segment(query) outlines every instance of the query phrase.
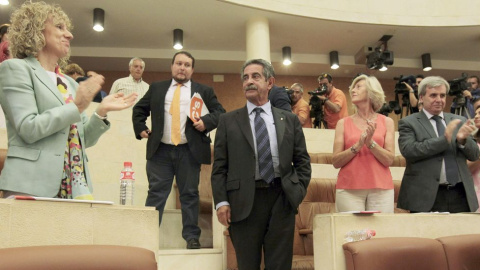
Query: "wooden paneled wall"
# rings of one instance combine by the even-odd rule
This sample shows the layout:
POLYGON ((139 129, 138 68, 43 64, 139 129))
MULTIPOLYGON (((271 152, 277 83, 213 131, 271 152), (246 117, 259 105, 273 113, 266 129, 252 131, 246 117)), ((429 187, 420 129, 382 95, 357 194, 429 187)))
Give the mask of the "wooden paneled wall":
MULTIPOLYGON (((240 78, 240 74, 216 74, 194 73, 192 79, 197 82, 208 85, 213 87, 220 102, 228 112, 245 105, 245 99, 243 94, 242 85, 240 78), (224 82, 213 82, 213 75, 224 75, 224 82)), ((276 76, 276 85, 290 87, 293 83, 300 82, 304 87, 304 94, 303 98, 308 101, 310 97, 307 93, 318 87, 317 76, 276 76)), ((352 78, 343 77, 333 78, 333 83, 335 87, 344 91, 346 95, 349 108, 349 113, 353 114, 353 109, 348 91, 352 78)), ((128 76, 128 69, 124 72, 112 72, 110 71, 100 72, 105 78, 105 84, 103 88, 107 93, 110 91, 111 86, 116 79, 128 76)), ((149 84, 155 81, 167 80, 171 78, 171 74, 166 72, 151 72, 145 71, 142 78, 149 84)), ((380 82, 386 95, 386 101, 395 100, 394 88, 396 81, 392 79, 379 79, 380 82)), ((389 115, 395 122, 396 127, 400 116, 392 113, 389 115)), ((448 112, 452 101, 452 97, 447 97, 446 111, 448 112)))

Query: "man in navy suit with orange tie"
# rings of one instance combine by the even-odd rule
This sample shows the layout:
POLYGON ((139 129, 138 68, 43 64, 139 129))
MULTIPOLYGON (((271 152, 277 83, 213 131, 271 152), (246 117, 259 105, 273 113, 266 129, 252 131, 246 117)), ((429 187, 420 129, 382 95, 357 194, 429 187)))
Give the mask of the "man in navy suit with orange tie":
POLYGON ((200 168, 201 164, 211 164, 211 153, 209 132, 217 127, 219 116, 226 111, 218 101, 212 88, 192 81, 191 77, 193 73, 195 61, 190 53, 183 51, 174 54, 171 67, 173 80, 152 83, 144 97, 134 106, 132 118, 136 139, 148 138, 147 147, 147 175, 149 183, 149 190, 145 206, 155 206, 159 212, 160 224, 167 198, 170 193, 173 180, 175 176, 180 195, 183 228, 182 236, 187 242, 187 249, 197 249, 201 247, 199 242, 200 230, 198 226, 199 195, 198 189, 200 168), (190 107, 190 100, 194 93, 199 93, 210 113, 203 116, 193 121, 186 114, 190 107), (147 128, 146 119, 151 115, 152 128, 147 128))

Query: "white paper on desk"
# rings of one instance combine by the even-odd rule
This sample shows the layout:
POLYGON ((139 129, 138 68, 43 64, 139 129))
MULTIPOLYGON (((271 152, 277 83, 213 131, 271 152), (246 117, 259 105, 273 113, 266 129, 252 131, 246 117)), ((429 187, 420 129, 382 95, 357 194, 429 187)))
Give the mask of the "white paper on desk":
POLYGON ((81 203, 102 204, 115 204, 111 201, 107 201, 91 200, 66 199, 57 198, 41 197, 32 196, 20 195, 12 195, 7 198, 7 199, 26 200, 47 201, 62 202, 77 203, 81 203))
POLYGON ((343 214, 344 213, 359 214, 368 214, 381 213, 381 211, 377 210, 365 210, 367 211, 363 210, 365 211, 351 211, 339 212, 343 214))
POLYGON ((186 111, 187 115, 193 122, 197 122, 198 121, 194 118, 199 118, 204 115, 209 114, 209 111, 204 102, 200 94, 196 92, 195 92, 192 97, 190 103, 190 109, 186 111))

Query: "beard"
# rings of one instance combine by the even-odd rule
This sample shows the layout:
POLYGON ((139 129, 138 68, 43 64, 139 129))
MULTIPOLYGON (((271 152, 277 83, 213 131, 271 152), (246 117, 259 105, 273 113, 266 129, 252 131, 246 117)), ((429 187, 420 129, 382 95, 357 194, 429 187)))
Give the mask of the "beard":
POLYGON ((177 83, 181 83, 183 84, 189 81, 191 79, 186 77, 188 76, 182 75, 184 76, 180 76, 176 75, 177 76, 173 76, 173 78, 177 83))

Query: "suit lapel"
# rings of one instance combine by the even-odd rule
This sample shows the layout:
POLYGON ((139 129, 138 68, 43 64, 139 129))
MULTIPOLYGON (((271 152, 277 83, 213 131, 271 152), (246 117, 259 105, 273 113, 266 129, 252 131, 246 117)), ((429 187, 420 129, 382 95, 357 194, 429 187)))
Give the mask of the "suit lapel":
POLYGON ((236 115, 235 116, 237 122, 243 134, 247 140, 250 145, 252 149, 255 149, 254 141, 253 140, 253 136, 249 120, 248 111, 246 105, 245 107, 237 111, 236 115))
POLYGON ((422 111, 417 114, 417 118, 419 122, 424 128, 429 135, 433 138, 437 137, 437 136, 433 127, 430 121, 424 112, 422 111))
POLYGON ((39 80, 41 82, 46 86, 46 88, 52 92, 62 104, 65 104, 64 98, 61 95, 57 87, 53 82, 47 73, 40 64, 36 58, 32 57, 28 57, 24 59, 30 66, 33 70, 35 75, 39 80))
MULTIPOLYGON (((191 80, 190 79, 191 83, 191 97, 193 97, 193 94, 196 92, 198 92, 197 85, 196 83, 195 83, 191 80)), ((199 94, 201 95, 200 92, 199 94)), ((202 98, 203 100, 203 97, 202 98)))
POLYGON ((445 121, 447 126, 449 123, 453 118, 453 116, 449 114, 445 113, 444 114, 445 121))
POLYGON ((278 148, 280 148, 279 146, 282 145, 285 129, 285 117, 283 111, 279 109, 272 107, 272 110, 274 121, 277 137, 277 142, 278 148))

